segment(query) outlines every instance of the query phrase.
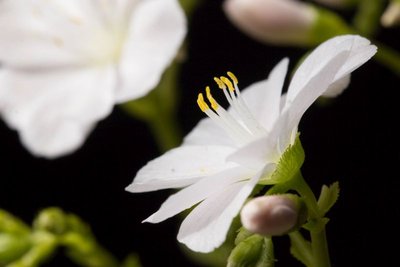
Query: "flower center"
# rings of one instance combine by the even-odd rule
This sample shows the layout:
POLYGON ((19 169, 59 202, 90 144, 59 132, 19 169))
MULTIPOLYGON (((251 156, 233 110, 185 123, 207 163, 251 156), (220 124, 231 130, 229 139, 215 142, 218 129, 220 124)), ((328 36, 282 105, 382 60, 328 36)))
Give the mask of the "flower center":
POLYGON ((261 136, 266 134, 266 130, 257 121, 252 114, 241 95, 238 85, 238 80, 234 74, 230 72, 227 73, 229 78, 222 76, 214 79, 218 86, 223 92, 228 102, 232 109, 225 110, 213 97, 211 93, 210 87, 206 86, 206 96, 211 106, 211 109, 205 101, 202 93, 199 93, 197 102, 201 110, 226 132, 238 145, 242 145, 252 141, 261 136))

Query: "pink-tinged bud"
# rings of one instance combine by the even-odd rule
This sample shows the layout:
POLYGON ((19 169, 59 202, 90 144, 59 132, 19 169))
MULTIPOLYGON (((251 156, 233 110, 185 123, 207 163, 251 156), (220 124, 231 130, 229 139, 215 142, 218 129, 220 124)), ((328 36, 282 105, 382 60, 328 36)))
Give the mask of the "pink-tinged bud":
POLYGON ((383 14, 381 18, 381 24, 385 27, 392 27, 398 25, 400 25, 400 1, 392 1, 388 6, 383 14))
POLYGON ((233 24, 250 36, 257 40, 264 42, 278 44, 299 44, 308 43, 309 32, 316 18, 316 12, 311 6, 304 3, 293 0, 226 0, 223 7, 226 14, 233 24))
POLYGON ((267 236, 281 235, 286 233, 298 226, 300 221, 303 221, 304 216, 304 208, 301 201, 297 196, 286 194, 282 195, 275 195, 259 197, 255 198, 247 203, 243 208, 241 212, 241 220, 243 227, 251 232, 267 236))

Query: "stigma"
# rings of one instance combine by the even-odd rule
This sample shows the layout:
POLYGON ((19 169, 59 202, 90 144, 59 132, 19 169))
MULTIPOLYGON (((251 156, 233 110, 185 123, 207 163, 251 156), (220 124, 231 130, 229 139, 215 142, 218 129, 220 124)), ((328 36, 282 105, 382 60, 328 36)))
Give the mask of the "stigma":
POLYGON ((214 80, 223 93, 228 103, 231 108, 227 110, 218 103, 212 95, 210 87, 207 86, 205 96, 209 103, 208 105, 205 99, 203 93, 199 93, 197 100, 198 105, 201 110, 230 136, 238 145, 242 145, 252 141, 265 134, 266 134, 266 130, 260 125, 251 112, 241 95, 238 85, 238 80, 232 72, 227 72, 228 77, 222 76, 218 78, 216 76, 214 80))

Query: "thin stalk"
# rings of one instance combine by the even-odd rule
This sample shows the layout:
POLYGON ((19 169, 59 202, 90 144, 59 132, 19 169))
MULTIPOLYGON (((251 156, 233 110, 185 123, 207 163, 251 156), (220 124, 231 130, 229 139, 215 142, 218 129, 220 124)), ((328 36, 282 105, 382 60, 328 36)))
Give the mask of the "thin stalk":
POLYGON ((400 53, 392 48, 389 47, 381 43, 374 41, 378 48, 377 54, 374 57, 376 61, 385 66, 393 72, 398 76, 400 76, 400 53))
POLYGON ((179 145, 181 138, 181 134, 178 126, 176 120, 171 116, 167 116, 170 115, 166 113, 163 115, 159 114, 159 116, 151 119, 148 122, 154 137, 158 145, 162 151, 166 151, 179 145))
POLYGON ((326 235, 325 228, 325 224, 319 210, 316 197, 315 196, 311 189, 305 181, 300 172, 299 172, 295 178, 294 184, 294 188, 300 195, 304 201, 307 206, 310 213, 309 216, 309 221, 313 222, 314 226, 310 229, 311 241, 311 245, 312 259, 307 267, 331 267, 327 240, 326 235))

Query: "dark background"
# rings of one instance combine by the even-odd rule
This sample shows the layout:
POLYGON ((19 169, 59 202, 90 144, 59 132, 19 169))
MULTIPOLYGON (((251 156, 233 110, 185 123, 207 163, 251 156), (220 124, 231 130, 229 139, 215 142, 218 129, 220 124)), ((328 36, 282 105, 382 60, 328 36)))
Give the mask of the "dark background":
MULTIPOLYGON (((137 170, 160 153, 146 125, 128 115, 117 106, 111 114, 98 124, 82 148, 70 155, 53 160, 35 158, 21 146, 17 134, 0 121, 0 156, 1 160, 0 195, 0 207, 30 223, 40 209, 52 206, 57 206, 68 212, 75 213, 90 224, 99 242, 121 259, 131 252, 137 252, 140 256, 144 267, 161 266, 199 266, 186 257, 175 240, 181 219, 179 215, 160 224, 140 224, 142 220, 156 210, 171 191, 164 191, 138 194, 129 193, 123 190, 132 180, 137 170)), ((338 179, 341 187, 340 199, 329 215, 331 219, 327 230, 333 266, 396 266, 398 257, 398 219, 394 218, 400 214, 398 197, 399 185, 399 132, 397 128, 399 110, 399 77, 374 61, 370 61, 353 73, 351 87, 328 105, 313 105, 304 116, 300 126, 301 138, 306 154, 306 159, 302 171, 316 193, 323 184, 330 184, 338 179)), ((209 0, 200 6, 190 20, 188 40, 188 59, 180 76, 180 102, 178 120, 185 134, 203 117, 195 102, 197 93, 212 82, 212 77, 231 71, 238 75, 242 89, 256 80, 265 78, 274 65, 283 57, 289 56, 292 68, 306 50, 265 45, 252 40, 233 27, 225 17, 221 9, 221 1, 209 0)), ((288 241, 286 237, 276 238, 277 266, 302 266, 288 254, 288 241)), ((380 30, 377 39, 400 50, 399 30, 380 30)), ((44 266, 76 266, 60 252, 44 266)))

